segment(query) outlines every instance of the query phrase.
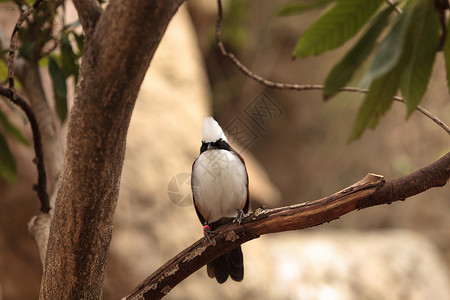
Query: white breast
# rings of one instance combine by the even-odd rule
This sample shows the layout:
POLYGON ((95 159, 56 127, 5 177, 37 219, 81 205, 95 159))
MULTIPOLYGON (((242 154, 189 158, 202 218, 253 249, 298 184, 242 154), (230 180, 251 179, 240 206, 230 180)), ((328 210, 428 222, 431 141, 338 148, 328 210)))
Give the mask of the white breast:
POLYGON ((236 217, 238 210, 242 210, 245 205, 247 197, 247 174, 245 166, 239 158, 232 152, 220 149, 204 151, 195 162, 193 167, 192 182, 194 197, 197 208, 204 218, 207 223, 212 223, 224 217, 236 217))

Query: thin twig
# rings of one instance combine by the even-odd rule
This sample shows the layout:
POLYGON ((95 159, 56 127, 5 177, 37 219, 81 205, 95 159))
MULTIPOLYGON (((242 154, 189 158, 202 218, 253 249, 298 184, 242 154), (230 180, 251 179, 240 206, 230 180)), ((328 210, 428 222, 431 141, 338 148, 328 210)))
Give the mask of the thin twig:
MULTIPOLYGON (((298 91, 313 90, 324 90, 324 85, 314 84, 297 84, 274 82, 264 78, 261 76, 252 72, 243 64, 239 61, 233 53, 228 52, 225 48, 221 38, 221 25, 223 14, 222 5, 221 0, 218 0, 218 16, 216 24, 216 41, 222 55, 230 59, 233 64, 244 74, 248 77, 267 87, 283 90, 294 90, 298 91)), ((445 123, 424 108, 418 105, 416 109, 424 115, 429 118, 443 129, 450 135, 450 127, 445 123)), ((338 90, 343 91, 361 93, 367 94, 370 90, 366 89, 362 89, 354 87, 343 87, 338 90)), ((392 98, 399 102, 405 103, 405 101, 402 97, 396 96, 392 98)), ((392 1, 387 0, 388 3, 392 1)), ((394 3, 391 3, 396 7, 394 3)), ((399 7, 400 13, 402 13, 399 7)))
POLYGON ((49 212, 51 208, 49 202, 49 198, 47 192, 47 183, 40 131, 39 126, 34 113, 30 105, 22 97, 18 96, 14 85, 15 71, 14 66, 15 54, 17 49, 18 39, 18 32, 24 21, 36 10, 43 0, 37 0, 28 10, 21 12, 21 13, 11 36, 7 63, 8 71, 8 89, 0 88, 0 94, 8 99, 23 110, 29 120, 33 135, 34 148, 36 156, 34 161, 36 165, 38 173, 38 183, 34 186, 41 204, 41 211, 45 213, 49 212))
MULTIPOLYGON (((450 135, 450 127, 445 123, 420 105, 419 104, 416 108, 417 110, 430 119, 438 125, 443 129, 450 135)), ((352 87, 344 87, 340 89, 341 91, 354 92, 362 93, 366 94, 370 91, 367 89, 360 89, 352 87)), ((399 96, 394 96, 393 99, 394 100, 401 103, 406 104, 406 103, 405 99, 399 96)), ((322 87, 317 89, 323 90, 325 86, 320 86, 322 87)))

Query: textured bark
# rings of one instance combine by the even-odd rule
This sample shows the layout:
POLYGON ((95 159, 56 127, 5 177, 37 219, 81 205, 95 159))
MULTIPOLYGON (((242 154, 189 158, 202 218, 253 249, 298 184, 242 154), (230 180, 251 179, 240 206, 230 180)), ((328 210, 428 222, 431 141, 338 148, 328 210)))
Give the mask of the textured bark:
POLYGON ((31 218, 28 224, 28 230, 30 235, 34 240, 37 244, 41 262, 43 267, 45 265, 45 258, 47 249, 49 234, 49 230, 50 226, 51 218, 50 214, 46 213, 42 213, 37 215, 36 215, 31 218))
POLYGON ((434 187, 440 187, 446 184, 450 177, 450 151, 439 160, 426 167, 406 176, 386 182, 381 175, 369 174, 360 181, 347 188, 328 197, 314 201, 273 209, 258 209, 245 218, 242 225, 231 224, 220 227, 216 230, 211 243, 202 238, 181 252, 148 277, 125 299, 129 300, 144 299, 160 299, 169 293, 177 284, 209 262, 239 245, 256 238, 264 234, 303 229, 329 222, 353 211, 381 204, 388 204, 392 202, 402 200, 434 187))
POLYGON ((92 38, 90 36, 94 30, 99 19, 102 13, 102 10, 99 3, 97 1, 87 0, 74 0, 73 2, 78 12, 79 18, 83 28, 86 38, 88 39, 92 38))
POLYGON ((92 13, 93 1, 74 1, 83 24, 90 33, 85 40, 85 50, 73 107, 69 116, 66 148, 51 226, 44 274, 42 279, 40 299, 101 299, 107 254, 111 238, 112 223, 118 197, 120 177, 123 163, 127 130, 138 91, 154 53, 170 20, 182 1, 138 1, 111 1, 105 11, 99 17, 98 12, 92 13))
MULTIPOLYGON (((54 118, 46 97, 39 72, 38 62, 32 63, 24 61, 16 66, 16 74, 28 96, 29 101, 38 122, 41 134, 41 142, 43 150, 47 177, 47 190, 49 194, 52 194, 55 189, 62 162, 63 154, 63 150, 57 135, 54 118)), ((54 203, 50 203, 50 206, 53 207, 54 203)))

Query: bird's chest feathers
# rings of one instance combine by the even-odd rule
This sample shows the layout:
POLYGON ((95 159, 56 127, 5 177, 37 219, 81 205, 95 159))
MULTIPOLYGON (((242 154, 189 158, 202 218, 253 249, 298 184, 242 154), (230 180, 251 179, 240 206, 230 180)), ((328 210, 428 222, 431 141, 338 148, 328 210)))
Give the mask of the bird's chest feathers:
POLYGON ((199 156, 194 165, 192 181, 195 200, 197 207, 207 222, 213 222, 223 217, 235 217, 238 210, 243 209, 247 195, 247 175, 245 166, 239 158, 232 152, 220 149, 210 150, 205 151, 199 156))

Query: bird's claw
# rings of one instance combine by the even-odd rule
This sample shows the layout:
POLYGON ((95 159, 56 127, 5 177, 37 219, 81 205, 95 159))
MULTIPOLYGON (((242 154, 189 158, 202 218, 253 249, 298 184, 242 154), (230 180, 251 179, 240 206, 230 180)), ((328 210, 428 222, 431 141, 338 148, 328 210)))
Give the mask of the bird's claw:
POLYGON ((244 214, 243 210, 239 210, 236 217, 233 221, 233 223, 237 223, 239 225, 241 224, 245 216, 245 212, 244 214))
POLYGON ((210 229, 209 225, 205 225, 203 228, 203 233, 206 240, 211 244, 212 244, 212 242, 209 235, 214 232, 210 229))

